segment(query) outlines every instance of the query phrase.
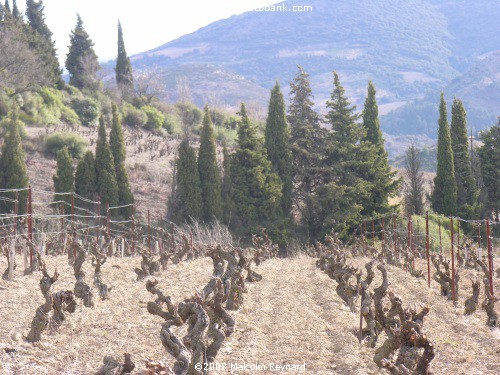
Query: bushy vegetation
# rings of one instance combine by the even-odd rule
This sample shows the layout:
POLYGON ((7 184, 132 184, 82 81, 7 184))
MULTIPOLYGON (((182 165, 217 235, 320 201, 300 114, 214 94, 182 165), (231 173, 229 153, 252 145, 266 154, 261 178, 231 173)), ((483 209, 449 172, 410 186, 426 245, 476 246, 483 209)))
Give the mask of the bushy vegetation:
POLYGON ((129 104, 125 104, 122 110, 123 112, 123 120, 126 125, 134 127, 143 127, 148 121, 148 116, 144 111, 140 110, 129 104))
POLYGON ((150 106, 144 106, 140 109, 146 114, 147 120, 144 126, 146 129, 151 130, 160 130, 163 126, 165 122, 165 117, 159 110, 154 107, 150 106))
POLYGON ((71 102, 72 107, 78 116, 82 124, 83 125, 93 127, 97 126, 98 120, 100 113, 100 108, 98 102, 90 98, 74 98, 71 102))
POLYGON ((62 133, 58 132, 50 135, 45 140, 44 144, 45 152, 54 158, 57 154, 57 152, 65 147, 67 148, 70 155, 74 158, 78 159, 82 158, 88 146, 88 144, 86 140, 77 134, 73 133, 62 133))

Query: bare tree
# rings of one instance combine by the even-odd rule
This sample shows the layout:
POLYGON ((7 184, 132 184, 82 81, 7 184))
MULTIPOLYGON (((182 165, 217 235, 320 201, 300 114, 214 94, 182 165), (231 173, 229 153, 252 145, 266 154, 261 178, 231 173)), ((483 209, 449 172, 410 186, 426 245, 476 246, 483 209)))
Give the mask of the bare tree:
POLYGON ((161 76, 160 70, 156 68, 152 68, 138 73, 134 76, 135 89, 135 96, 141 98, 144 102, 144 104, 151 104, 155 100, 160 99, 166 99, 167 95, 166 87, 161 76))
POLYGON ((415 214, 419 215, 424 213, 424 178, 421 169, 421 158, 419 150, 415 146, 413 143, 408 148, 405 153, 404 187, 404 196, 405 208, 407 215, 415 214))
POLYGON ((13 28, 0 28, 0 87, 7 87, 13 90, 15 94, 30 90, 38 86, 46 85, 50 83, 50 76, 40 60, 30 48, 28 44, 17 29, 13 28))

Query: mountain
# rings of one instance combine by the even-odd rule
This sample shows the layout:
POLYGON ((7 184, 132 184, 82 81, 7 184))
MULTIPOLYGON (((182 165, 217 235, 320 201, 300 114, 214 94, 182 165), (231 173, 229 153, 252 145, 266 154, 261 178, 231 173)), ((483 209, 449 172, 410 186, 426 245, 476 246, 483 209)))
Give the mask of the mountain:
MULTIPOLYGON (((362 105, 368 79, 375 81, 382 115, 403 106, 410 101, 424 97, 429 92, 436 93, 478 62, 479 57, 497 50, 500 31, 500 3, 489 0, 458 0, 454 1, 440 0, 310 0, 306 3, 313 8, 311 12, 292 12, 293 6, 304 5, 304 0, 290 0, 282 3, 289 9, 284 12, 267 12, 251 11, 219 21, 151 50, 131 57, 136 70, 156 69, 171 77, 187 76, 193 91, 209 87, 229 105, 251 98, 262 101, 262 88, 268 90, 277 78, 285 87, 293 77, 300 63, 310 74, 317 105, 322 108, 332 88, 332 70, 337 70, 351 100, 362 105), (243 77, 245 85, 229 93, 223 85, 213 85, 214 80, 220 79, 209 72, 219 69, 231 76, 243 77), (206 67, 206 71, 193 80, 185 65, 206 67)), ((402 132, 412 124, 403 124, 395 133, 402 132)), ((170 83, 170 91, 176 91, 170 83)))
MULTIPOLYGON (((451 121, 451 105, 454 97, 462 99, 467 112, 468 128, 475 134, 495 124, 497 117, 500 113, 500 50, 485 56, 464 74, 455 78, 443 89, 448 103, 449 121, 451 121)), ((395 110, 381 118, 381 124, 384 131, 391 134, 423 134, 435 139, 437 135, 437 129, 439 98, 439 90, 427 93, 424 98, 415 101, 395 110)))

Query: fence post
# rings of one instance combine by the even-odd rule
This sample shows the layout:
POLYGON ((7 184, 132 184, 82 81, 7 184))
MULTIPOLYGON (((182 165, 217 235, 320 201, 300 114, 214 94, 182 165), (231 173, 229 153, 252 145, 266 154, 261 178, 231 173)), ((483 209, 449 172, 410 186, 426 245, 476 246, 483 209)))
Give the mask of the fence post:
MULTIPOLYGON (((30 241, 33 242, 33 238, 32 217, 32 196, 31 185, 29 185, 28 190, 28 236, 30 241)), ((33 265, 33 251, 31 247, 30 248, 30 266, 32 269, 33 265)))
POLYGON ((460 246, 460 221, 458 217, 456 221, 457 223, 457 259, 461 264, 460 246))
POLYGON ((148 247, 150 255, 151 255, 152 251, 151 246, 151 239, 150 222, 150 212, 149 207, 147 213, 148 231, 148 247))
POLYGON ((430 289, 430 255, 429 236, 429 215, 427 210, 426 215, 426 248, 427 266, 428 286, 430 289))
POLYGON ((439 234, 440 251, 441 255, 443 253, 442 242, 441 225, 441 221, 440 219, 438 220, 439 234))
POLYGON ((397 214, 393 213, 393 233, 394 249, 396 254, 397 254, 399 260, 399 255, 397 247, 397 228, 396 219, 396 215, 397 214))
POLYGON ((96 238, 96 242, 97 246, 99 246, 100 228, 101 224, 101 206, 100 197, 98 197, 97 206, 97 216, 98 214, 97 221, 97 225, 96 238))
MULTIPOLYGON (((71 199, 71 206, 72 224, 72 230, 75 230, 75 234, 76 232, 74 215, 75 209, 74 197, 74 194, 72 194, 71 199)), ((73 247, 73 254, 74 258, 72 259, 76 259, 76 247, 73 247)))
POLYGON ((494 295, 493 286, 492 276, 493 272, 493 261, 492 246, 490 232, 490 227, 489 218, 487 218, 486 221, 486 225, 487 245, 488 255, 489 275, 489 282, 490 292, 493 297, 493 293, 494 295))
POLYGON ((451 236, 450 234, 451 240, 451 253, 452 273, 452 300, 454 304, 456 303, 455 296, 455 264, 454 243, 454 232, 453 221, 453 217, 450 217, 450 226, 451 236))
POLYGON ((372 246, 375 247, 375 234, 374 219, 372 219, 372 246))
POLYGON ((106 211, 107 229, 107 233, 109 237, 110 235, 110 215, 109 202, 106 202, 106 211))
POLYGON ((132 244, 132 255, 135 255, 135 217, 134 219, 135 212, 135 208, 133 205, 132 210, 132 236, 131 240, 132 244))
POLYGON ((478 247, 481 248, 481 224, 479 221, 478 226, 478 247))
POLYGON ((381 220, 382 226, 381 238, 382 244, 382 249, 385 249, 385 220, 383 216, 382 218, 382 222, 381 220))

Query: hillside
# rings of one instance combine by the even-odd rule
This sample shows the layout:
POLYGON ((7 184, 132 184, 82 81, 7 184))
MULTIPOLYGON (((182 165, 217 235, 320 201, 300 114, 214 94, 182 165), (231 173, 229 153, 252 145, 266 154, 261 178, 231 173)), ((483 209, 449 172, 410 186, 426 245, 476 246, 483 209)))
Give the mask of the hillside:
MULTIPOLYGON (((448 103, 448 110, 451 111, 451 106, 454 96, 463 100, 467 113, 469 132, 472 128, 473 133, 477 135, 479 131, 486 129, 495 123, 497 117, 500 113, 500 50, 486 56, 465 73, 455 78, 443 89, 448 103)), ((385 132, 397 135, 405 134, 424 135, 433 138, 437 138, 437 125, 439 98, 439 89, 429 93, 423 98, 410 103, 393 111, 385 116, 381 116, 381 125, 385 132)))
MULTIPOLYGON (((217 357, 217 363, 279 364, 306 363, 306 374, 382 374, 372 360, 374 350, 358 344, 359 313, 352 313, 335 292, 336 283, 316 267, 314 258, 300 256, 292 259, 271 259, 256 268, 263 276, 262 282, 249 284, 242 309, 232 313, 236 320, 235 332, 224 343, 217 357)), ((103 268, 104 277, 114 288, 110 293, 110 300, 104 301, 97 300, 95 308, 89 309, 79 305, 75 313, 71 314, 57 332, 48 333, 36 346, 23 342, 22 337, 28 332, 33 313, 43 299, 38 287, 39 275, 23 276, 16 274, 16 282, 4 283, 8 289, 0 289, 0 314, 4 317, 17 317, 5 321, 0 327, 0 372, 5 374, 28 373, 89 374, 100 368, 104 355, 120 357, 123 352, 129 352, 138 369, 142 369, 146 360, 162 360, 172 365, 173 361, 161 345, 159 336, 162 320, 147 313, 146 304, 154 299, 146 290, 143 282, 135 282, 133 268, 139 265, 139 258, 111 258, 103 268), (9 354, 7 348, 15 351, 9 354)), ((485 325, 486 314, 481 309, 471 316, 463 316, 463 302, 470 293, 469 271, 464 272, 458 307, 454 308, 450 302, 439 296, 438 285, 433 282, 429 291, 425 280, 408 277, 408 272, 388 265, 390 288, 406 302, 430 305, 430 313, 425 321, 425 331, 435 344, 436 356, 430 367, 434 374, 496 374, 500 364, 500 338, 497 331, 492 333, 485 325)), ((210 279, 212 262, 209 257, 172 265, 156 278, 160 285, 176 302, 193 293, 210 279)), ((56 266, 61 275, 56 289, 72 289, 74 282, 72 271, 65 257, 47 257, 47 266, 52 271, 56 266)), ((366 263, 366 258, 348 260, 359 267, 366 263)), ((380 285, 381 279, 378 273, 373 285, 380 285)), ((5 269, 5 258, 0 258, 0 268, 5 269)), ((92 268, 86 263, 85 271, 91 274, 92 268)), ((498 277, 495 281, 495 288, 500 287, 498 277)), ((214 374, 226 373, 213 370, 214 374)))
MULTIPOLYGON (((333 2, 325 0, 312 0, 307 3, 314 8, 312 12, 248 12, 213 23, 195 32, 138 55, 132 57, 134 68, 164 70, 166 75, 182 75, 190 78, 190 71, 184 64, 210 64, 235 73, 255 83, 255 91, 242 90, 226 96, 226 88, 222 85, 216 92, 230 104, 243 100, 242 92, 256 100, 260 97, 258 86, 269 88, 277 78, 285 87, 296 72, 296 65, 300 64, 310 73, 317 104, 321 105, 328 97, 332 86, 331 70, 338 71, 351 99, 361 105, 365 93, 367 80, 371 79, 376 83, 382 114, 392 110, 413 99, 420 98, 427 92, 437 92, 474 64, 480 56, 498 49, 497 37, 500 30, 497 21, 500 11, 498 3, 485 0, 475 2, 461 1, 457 2, 432 0, 418 1, 393 0, 389 2, 337 0, 333 2)), ((194 78, 190 83, 195 91, 204 86, 212 86, 213 76, 206 73, 204 79, 194 78)), ((284 1, 289 8, 303 3, 297 0, 284 1)), ((412 124, 402 124, 394 132, 405 132, 405 127, 412 124)), ((176 89, 170 85, 169 89, 172 93, 176 89)))

